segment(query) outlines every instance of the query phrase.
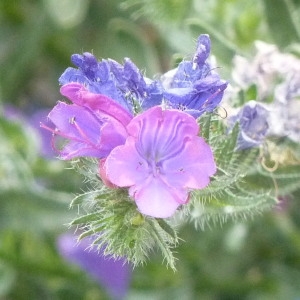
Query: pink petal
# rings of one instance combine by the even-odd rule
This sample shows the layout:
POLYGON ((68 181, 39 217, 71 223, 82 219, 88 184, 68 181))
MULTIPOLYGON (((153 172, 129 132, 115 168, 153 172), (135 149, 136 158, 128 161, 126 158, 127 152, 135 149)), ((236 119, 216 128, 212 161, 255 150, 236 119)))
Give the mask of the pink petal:
POLYGON ((205 142, 201 137, 195 137, 191 140, 186 142, 184 150, 176 156, 164 161, 163 164, 163 169, 165 172, 164 177, 166 181, 169 185, 183 187, 191 189, 199 189, 203 188, 208 185, 209 181, 210 181, 209 177, 213 175, 216 171, 216 167, 211 149, 205 142))
POLYGON ((105 168, 108 179, 114 184, 120 187, 124 187, 131 186, 137 183, 144 181, 148 175, 148 165, 146 161, 142 158, 136 150, 135 145, 135 141, 133 137, 128 137, 125 145, 116 147, 112 150, 110 154, 107 158, 105 164, 105 168))
POLYGON ((180 199, 176 193, 171 193, 174 191, 167 186, 158 178, 153 177, 149 178, 142 185, 136 186, 131 187, 129 191, 131 196, 133 196, 140 212, 147 215, 157 218, 166 218, 172 216, 180 205, 186 202, 188 197, 188 193, 186 192, 182 193, 183 197, 180 199))
POLYGON ((57 130, 55 134, 69 140, 69 142, 60 152, 61 159, 70 159, 74 157, 87 156, 100 158, 105 157, 109 154, 112 149, 119 145, 124 144, 127 134, 125 127, 116 120, 112 118, 100 118, 96 115, 88 108, 74 104, 70 105, 63 102, 59 102, 48 115, 49 119, 55 124, 57 130))
POLYGON ((48 115, 49 119, 53 122, 58 129, 66 135, 72 137, 78 137, 78 139, 84 139, 84 137, 78 134, 78 127, 80 127, 87 137, 95 143, 99 140, 99 136, 102 124, 101 120, 97 119, 89 110, 84 108, 77 105, 69 105, 63 102, 59 102, 52 110, 48 115), (75 121, 76 123, 79 126, 75 126, 75 121))
POLYGON ((199 128, 194 118, 183 112, 176 110, 164 110, 160 107, 156 106, 148 110, 142 114, 134 118, 127 127, 128 133, 133 136, 139 139, 139 145, 142 151, 148 156, 147 154, 154 153, 158 155, 162 159, 165 154, 172 155, 172 153, 180 151, 177 146, 182 145, 182 139, 187 136, 194 136, 198 134, 199 128))
POLYGON ((63 86, 62 86, 60 90, 61 94, 65 96, 78 105, 88 107, 95 112, 103 113, 106 115, 118 120, 124 127, 128 124, 132 118, 132 115, 114 100, 104 95, 100 94, 95 94, 90 92, 82 85, 78 83, 69 83, 63 86))

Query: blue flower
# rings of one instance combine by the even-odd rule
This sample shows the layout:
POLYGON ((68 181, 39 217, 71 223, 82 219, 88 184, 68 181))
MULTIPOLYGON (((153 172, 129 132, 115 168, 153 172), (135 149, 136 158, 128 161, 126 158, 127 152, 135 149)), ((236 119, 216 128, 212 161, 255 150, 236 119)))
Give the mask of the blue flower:
POLYGON ((129 58, 125 58, 123 65, 111 59, 99 61, 90 53, 86 52, 81 55, 77 54, 72 55, 71 59, 73 63, 77 68, 68 67, 59 79, 60 84, 64 85, 68 83, 76 82, 83 85, 92 93, 105 95, 122 105, 127 110, 133 114, 134 108, 136 104, 144 109, 146 109, 156 105, 161 104, 163 94, 160 83, 144 77, 137 67, 129 58))
POLYGON ((98 62, 96 58, 90 53, 86 52, 81 55, 77 54, 72 55, 71 59, 74 65, 79 68, 67 68, 59 79, 60 84, 64 85, 68 83, 75 82, 80 83, 86 87, 91 92, 97 94, 101 94, 109 97, 117 102, 130 112, 133 113, 133 104, 130 96, 139 97, 141 93, 142 95, 145 84, 143 77, 136 66, 129 59, 125 59, 124 66, 111 59, 98 62))
POLYGON ((268 132, 269 125, 267 121, 269 115, 269 111, 261 104, 253 100, 245 104, 241 109, 236 116, 232 117, 230 121, 231 127, 237 122, 239 122, 240 130, 237 143, 237 149, 241 150, 258 146, 263 142, 268 132))
POLYGON ((197 118, 202 114, 207 111, 211 112, 216 108, 222 99, 224 91, 227 86, 227 82, 221 80, 218 74, 212 71, 211 65, 206 61, 210 53, 210 40, 208 35, 200 35, 198 39, 196 51, 192 61, 185 61, 181 62, 172 77, 165 80, 164 85, 165 85, 164 98, 168 107, 183 110, 197 118))
POLYGON ((165 104, 170 108, 183 110, 197 118, 202 114, 207 111, 211 112, 217 107, 223 96, 224 91, 227 86, 227 82, 221 80, 218 74, 212 70, 211 65, 207 62, 210 52, 210 40, 208 35, 199 35, 196 51, 192 60, 181 62, 176 70, 168 72, 162 76, 161 80, 152 80, 144 76, 134 63, 129 58, 125 58, 123 65, 111 59, 98 61, 91 53, 76 54, 72 55, 71 59, 73 63, 77 68, 67 68, 58 81, 63 85, 74 82, 79 83, 85 86, 88 91, 92 93, 105 95, 117 102, 132 114, 145 110, 158 105, 165 104), (168 78, 171 72, 173 77, 168 78))

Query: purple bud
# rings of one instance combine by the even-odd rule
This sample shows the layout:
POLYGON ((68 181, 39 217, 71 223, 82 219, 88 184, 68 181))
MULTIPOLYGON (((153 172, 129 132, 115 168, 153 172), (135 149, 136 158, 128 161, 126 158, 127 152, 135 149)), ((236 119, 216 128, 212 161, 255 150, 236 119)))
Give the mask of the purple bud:
POLYGON ((245 104, 242 108, 237 115, 230 120, 232 127, 234 123, 239 122, 240 132, 238 138, 238 144, 237 148, 240 150, 258 146, 263 142, 267 134, 269 126, 267 120, 269 115, 269 111, 261 104, 253 100, 245 104))

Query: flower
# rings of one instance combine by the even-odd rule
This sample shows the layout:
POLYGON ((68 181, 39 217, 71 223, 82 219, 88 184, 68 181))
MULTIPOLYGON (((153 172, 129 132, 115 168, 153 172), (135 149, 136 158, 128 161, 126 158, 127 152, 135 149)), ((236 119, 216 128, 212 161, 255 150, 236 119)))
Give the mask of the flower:
POLYGON ((78 83, 71 83, 64 85, 61 89, 61 93, 72 101, 74 104, 68 104, 60 101, 47 116, 57 128, 55 130, 43 125, 41 126, 53 132, 55 136, 60 136, 65 138, 70 141, 60 151, 61 159, 69 159, 81 156, 89 156, 99 158, 106 157, 114 147, 124 143, 127 135, 125 126, 130 122, 132 116, 123 107, 113 100, 103 95, 90 93, 85 87, 78 83))
POLYGON ((198 39, 196 52, 192 61, 184 61, 179 64, 178 68, 167 73, 163 82, 165 88, 164 95, 167 106, 172 108, 181 109, 197 118, 205 112, 207 111, 212 112, 218 105, 222 99, 224 91, 227 86, 227 82, 221 80, 218 74, 214 73, 210 65, 207 61, 210 51, 210 40, 208 35, 200 35, 198 39))
POLYGON ((237 143, 237 149, 241 150, 253 147, 258 146, 263 142, 267 134, 269 126, 267 120, 269 115, 269 111, 261 104, 253 100, 247 103, 242 107, 237 115, 231 118, 230 122, 232 127, 234 123, 239 122, 240 130, 237 143))
POLYGON ((201 189, 208 185, 209 179, 216 171, 216 167, 210 147, 205 143, 204 139, 198 136, 199 127, 195 119, 184 112, 176 110, 164 110, 160 107, 156 106, 133 118, 127 127, 128 136, 124 145, 117 146, 108 156, 104 166, 108 179, 118 187, 129 187, 129 194, 135 201, 140 212, 153 217, 162 218, 170 217, 180 205, 188 203, 189 198, 189 190, 194 189, 201 189))
POLYGON ((78 244, 76 244, 76 240, 72 234, 67 233, 59 236, 57 243, 60 254, 68 261, 77 265, 78 265, 100 284, 104 287, 112 299, 122 299, 126 296, 129 286, 131 278, 131 269, 129 264, 122 259, 118 260, 112 260, 104 257, 94 250, 86 250, 91 246, 87 239, 83 240, 78 244))
POLYGON ((73 63, 77 68, 67 68, 58 80, 63 85, 75 82, 84 85, 89 92, 104 95, 114 100, 130 113, 139 112, 164 103, 170 108, 184 110, 196 118, 207 111, 211 112, 217 107, 223 96, 224 91, 227 86, 227 82, 223 81, 207 61, 210 53, 210 40, 208 35, 200 35, 198 39, 196 51, 192 61, 182 61, 177 68, 164 74, 160 80, 152 80, 144 76, 134 63, 129 58, 125 58, 123 65, 111 59, 98 61, 91 53, 86 52, 81 55, 77 54, 72 55, 71 59, 73 63))
MULTIPOLYGON (((111 60, 104 60, 98 63, 97 59, 90 53, 86 52, 81 55, 79 54, 72 54, 71 60, 78 69, 69 67, 65 71, 59 78, 59 82, 63 85, 74 82, 80 83, 86 87, 88 91, 92 93, 105 95, 113 99, 121 105, 130 112, 132 112, 132 105, 127 101, 122 92, 118 87, 118 82, 114 75, 110 69, 112 62, 111 60)), ((121 86, 125 86, 123 82, 121 82, 121 86)))
POLYGON ((86 52, 81 55, 77 54, 72 55, 71 60, 79 69, 68 67, 59 79, 60 84, 65 85, 65 84, 75 82, 80 83, 86 87, 91 93, 101 94, 113 99, 129 112, 133 113, 135 105, 141 106, 145 109, 161 103, 163 94, 160 83, 145 77, 142 74, 135 64, 128 58, 124 58, 124 64, 122 65, 111 59, 98 61, 91 53, 86 52))

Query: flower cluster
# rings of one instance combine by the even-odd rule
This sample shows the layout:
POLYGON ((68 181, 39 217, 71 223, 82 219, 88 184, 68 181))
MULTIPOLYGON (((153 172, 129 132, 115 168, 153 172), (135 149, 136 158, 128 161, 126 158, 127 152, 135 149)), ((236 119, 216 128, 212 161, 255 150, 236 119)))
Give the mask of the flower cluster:
MULTIPOLYGON (((251 140, 258 145, 262 142, 264 137, 272 136, 279 137, 286 137, 295 143, 299 143, 300 139, 300 127, 299 123, 300 103, 299 99, 300 95, 300 60, 294 55, 280 52, 277 46, 258 41, 255 44, 257 52, 253 60, 249 62, 246 58, 239 56, 235 56, 234 61, 234 67, 232 72, 232 76, 236 84, 235 88, 237 92, 255 87, 255 95, 251 100, 257 100, 256 105, 252 104, 251 105, 253 111, 251 119, 256 123, 260 123, 260 129, 252 127, 252 133, 258 137, 251 140)), ((242 108, 249 112, 251 108, 242 108)), ((239 111, 238 115, 241 116, 243 113, 239 111)), ((231 94, 231 99, 235 96, 231 94)), ((243 131, 245 126, 241 126, 243 131)), ((247 103, 244 106, 249 107, 247 103)))
POLYGON ((72 61, 76 68, 69 68, 60 76, 61 94, 69 99, 71 103, 59 101, 48 116, 55 128, 43 125, 43 127, 53 132, 54 138, 54 147, 59 151, 61 159, 70 159, 78 157, 93 157, 99 160, 99 175, 106 186, 112 188, 127 188, 130 199, 134 200, 138 209, 142 214, 158 218, 166 218, 172 216, 178 207, 188 202, 190 191, 205 188, 216 171, 216 166, 211 148, 200 135, 200 129, 197 120, 204 112, 211 112, 219 105, 227 85, 212 68, 208 61, 210 50, 210 40, 208 35, 201 35, 197 42, 196 52, 192 59, 180 63, 177 68, 162 75, 160 80, 152 80, 144 76, 133 62, 127 58, 122 65, 111 59, 99 61, 90 53, 72 55, 72 61), (57 147, 62 138, 67 141, 62 147, 57 147))
POLYGON ((210 49, 209 35, 201 35, 198 39, 195 53, 191 59, 182 61, 178 66, 153 80, 146 77, 130 59, 126 58, 122 65, 111 59, 98 61, 91 53, 76 54, 71 57, 75 67, 67 68, 60 78, 61 94, 69 101, 59 101, 48 115, 50 125, 42 123, 42 127, 53 133, 53 146, 63 160, 73 160, 73 165, 91 181, 90 189, 74 198, 70 206, 81 206, 81 213, 70 225, 77 226, 81 233, 78 240, 91 237, 90 243, 103 255, 115 258, 123 258, 135 265, 143 264, 154 247, 159 247, 168 265, 175 270, 175 261, 172 250, 179 243, 175 222, 187 221, 195 223, 195 227, 203 227, 209 222, 223 222, 231 218, 244 217, 274 206, 280 196, 293 191, 299 186, 299 60, 290 55, 280 53, 276 48, 261 43, 257 44, 260 49, 252 64, 238 55, 234 59, 236 66, 233 71, 233 85, 223 81, 209 61, 210 49), (227 118, 223 118, 221 113, 225 110, 227 118), (169 218, 175 215, 174 223, 169 218), (222 110, 218 108, 222 99, 222 110), (277 143, 279 137, 282 143, 277 143))

